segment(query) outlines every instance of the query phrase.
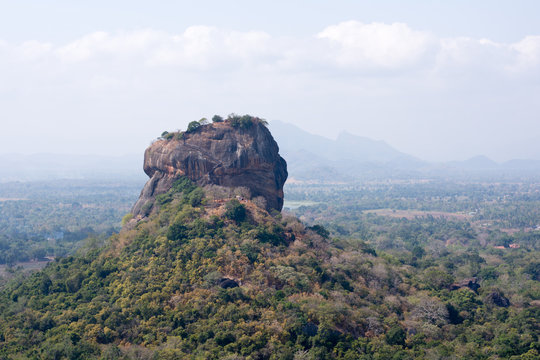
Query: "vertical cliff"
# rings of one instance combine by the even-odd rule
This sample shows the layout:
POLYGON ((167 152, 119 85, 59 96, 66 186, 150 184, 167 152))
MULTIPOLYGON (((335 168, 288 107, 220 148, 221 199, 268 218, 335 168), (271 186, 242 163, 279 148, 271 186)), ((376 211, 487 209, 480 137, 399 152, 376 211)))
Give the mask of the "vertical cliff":
POLYGON ((178 177, 185 176, 201 186, 212 184, 229 187, 248 187, 253 197, 260 196, 266 198, 267 210, 281 210, 283 205, 283 186, 287 178, 287 166, 285 161, 279 154, 279 149, 277 144, 263 122, 256 118, 249 118, 242 122, 228 120, 200 126, 192 131, 175 134, 168 139, 159 139, 145 150, 144 163, 144 171, 150 178, 143 189, 139 199, 134 206, 132 212, 135 217, 144 217, 150 212, 156 195, 167 192, 178 177))

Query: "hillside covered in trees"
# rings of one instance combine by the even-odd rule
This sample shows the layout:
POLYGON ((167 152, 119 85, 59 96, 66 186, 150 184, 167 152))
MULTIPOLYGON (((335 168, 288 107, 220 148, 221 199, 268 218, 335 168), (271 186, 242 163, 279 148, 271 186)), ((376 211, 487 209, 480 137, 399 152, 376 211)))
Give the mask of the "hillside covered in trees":
MULTIPOLYGON (((138 358, 325 359, 444 358, 535 357, 537 353, 539 308, 531 303, 534 293, 518 304, 510 303, 504 293, 488 286, 476 287, 463 286, 453 290, 444 267, 434 263, 426 272, 396 260, 359 241, 337 241, 329 238, 326 230, 318 226, 307 228, 295 218, 278 214, 273 217, 249 200, 236 200, 234 190, 212 187, 203 190, 182 178, 158 203, 159 210, 133 228, 112 237, 104 249, 88 249, 76 256, 59 259, 21 283, 12 284, 1 295, 0 350, 3 358, 108 358, 138 358)), ((454 264, 458 267, 477 265, 487 273, 486 282, 500 275, 483 262, 472 259, 454 264)), ((538 292, 538 274, 534 273, 530 290, 538 292)), ((523 272, 524 268, 508 269, 508 274, 523 272)))
MULTIPOLYGON (((364 214, 328 197, 327 203, 298 211, 311 225, 305 225, 295 216, 269 208, 266 199, 245 186, 224 186, 197 180, 199 184, 164 167, 165 171, 157 175, 162 184, 174 176, 167 190, 152 186, 152 177, 143 194, 137 218, 125 217, 123 230, 100 245, 94 241, 82 246, 76 255, 54 259, 44 270, 3 286, 0 296, 0 359, 419 359, 536 359, 539 355, 540 284, 538 250, 532 245, 536 240, 522 241, 519 248, 481 250, 475 241, 475 229, 462 222, 444 218, 393 218, 377 214, 364 214)), ((257 174, 274 174, 263 161, 252 162, 244 160, 219 173, 241 173, 246 169, 263 169, 257 174)), ((237 131, 247 137, 252 118, 239 117, 237 131)), ((178 132, 173 139, 162 139, 164 146, 173 147, 171 141, 184 141, 178 132)), ((207 160, 192 156, 191 164, 205 164, 207 160)), ((262 194, 280 195, 280 188, 262 194)), ((309 193, 299 189, 296 200, 309 193)), ((210 131, 202 125, 190 131, 210 131)), ((395 201, 407 202, 402 192, 395 201)), ((329 194, 321 191, 319 201, 329 194)), ((388 198, 376 200, 386 205, 388 198)), ((267 131, 257 127, 257 134, 267 131)))

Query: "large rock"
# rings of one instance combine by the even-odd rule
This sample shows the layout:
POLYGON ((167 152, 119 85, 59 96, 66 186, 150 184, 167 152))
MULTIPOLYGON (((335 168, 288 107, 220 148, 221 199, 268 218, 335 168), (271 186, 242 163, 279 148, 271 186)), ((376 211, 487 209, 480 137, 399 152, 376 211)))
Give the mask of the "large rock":
POLYGON ((229 187, 248 187, 253 197, 262 196, 266 199, 267 209, 281 211, 283 204, 283 186, 287 178, 287 168, 285 160, 278 154, 279 148, 266 126, 259 121, 254 121, 247 127, 233 127, 229 121, 202 125, 193 132, 183 134, 183 139, 159 140, 146 149, 144 159, 144 171, 150 178, 143 189, 139 198, 132 210, 133 215, 140 218, 148 215, 156 195, 167 192, 175 180, 184 175, 201 186, 212 184, 229 187))

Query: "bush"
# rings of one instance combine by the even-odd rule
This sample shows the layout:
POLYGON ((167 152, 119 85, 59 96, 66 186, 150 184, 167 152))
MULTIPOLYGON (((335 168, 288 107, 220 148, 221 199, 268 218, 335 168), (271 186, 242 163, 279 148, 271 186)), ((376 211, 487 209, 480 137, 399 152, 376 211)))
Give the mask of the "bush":
POLYGON ((326 239, 328 239, 330 234, 328 230, 321 225, 314 225, 306 228, 309 230, 311 230, 313 231, 322 237, 326 239))
POLYGON ((191 192, 197 188, 197 187, 189 178, 185 177, 181 177, 173 183, 173 184, 170 191, 174 193, 178 193, 182 192, 186 194, 191 192))
POLYGON ((189 123, 187 128, 186 133, 191 133, 198 129, 201 125, 198 121, 193 121, 189 123))
POLYGON ((173 223, 169 228, 166 235, 168 240, 177 241, 182 240, 186 238, 188 230, 185 226, 179 223, 173 223))
POLYGON ((398 326, 394 326, 387 332, 385 336, 386 342, 390 345, 403 345, 405 344, 406 334, 404 330, 400 327, 398 326))
POLYGON ((260 242, 265 243, 269 243, 275 246, 284 245, 286 244, 286 239, 283 233, 283 229, 277 225, 273 225, 270 229, 263 227, 259 227, 257 233, 257 238, 260 242))
POLYGON ((122 219, 121 223, 123 227, 126 223, 128 223, 132 218, 133 220, 133 214, 131 213, 127 213, 122 219))
POLYGON ((216 122, 215 123, 219 122, 223 122, 223 118, 222 117, 218 115, 214 115, 212 118, 212 122, 216 122))
POLYGON ((268 123, 263 119, 249 115, 245 114, 247 115, 240 116, 233 113, 229 115, 227 119, 233 127, 243 129, 247 129, 251 127, 252 125, 257 124, 262 124, 266 126, 268 123))
POLYGON ((197 188, 191 192, 187 197, 189 202, 192 207, 200 206, 204 197, 204 192, 201 188, 197 188))
POLYGON ((172 139, 175 135, 174 131, 173 133, 169 133, 168 131, 164 131, 163 133, 162 131, 161 138, 167 140, 168 140, 172 139))
POLYGON ((225 216, 229 219, 233 220, 237 222, 241 222, 245 220, 246 216, 246 209, 244 205, 240 203, 237 199, 233 199, 226 203, 226 207, 225 216))

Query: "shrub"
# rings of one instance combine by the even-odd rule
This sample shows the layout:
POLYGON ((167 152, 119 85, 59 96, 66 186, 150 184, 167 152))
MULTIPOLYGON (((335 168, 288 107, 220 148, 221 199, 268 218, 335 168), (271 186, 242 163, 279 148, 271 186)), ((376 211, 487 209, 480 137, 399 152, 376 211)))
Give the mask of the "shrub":
POLYGON ((161 138, 167 140, 168 140, 172 139, 175 135, 174 131, 173 133, 169 133, 168 131, 164 131, 161 135, 161 138))
POLYGON ((187 197, 189 202, 191 206, 195 207, 201 205, 202 201, 204 197, 204 192, 201 188, 197 188, 191 192, 187 197))
POLYGON ((177 193, 182 192, 186 194, 191 192, 197 187, 189 178, 185 177, 181 177, 172 184, 171 190, 172 192, 177 193))
POLYGON ((244 205, 240 203, 237 199, 233 199, 226 203, 226 207, 225 216, 228 218, 237 222, 241 222, 245 220, 246 216, 246 209, 244 205))
POLYGON ((249 115, 245 114, 247 115, 240 116, 233 113, 229 115, 227 119, 233 127, 243 129, 247 129, 251 127, 252 125, 257 124, 262 124, 266 126, 268 123, 263 119, 249 115))
POLYGON ((385 338, 386 342, 390 345, 403 345, 405 344, 406 334, 404 330, 400 327, 398 326, 394 326, 386 333, 385 338))
POLYGON ((132 218, 133 220, 133 214, 131 213, 127 213, 122 219, 121 223, 123 227, 126 223, 128 223, 132 218))
POLYGON ((330 234, 328 230, 321 225, 314 225, 306 228, 309 230, 311 230, 313 231, 322 237, 326 239, 328 239, 328 238, 330 234))
POLYGON ((191 133, 198 129, 201 125, 198 121, 193 121, 189 123, 187 128, 186 133, 191 133))
POLYGON ((177 241, 182 240, 186 238, 188 230, 185 226, 179 223, 173 223, 169 228, 166 235, 168 240, 177 241))

